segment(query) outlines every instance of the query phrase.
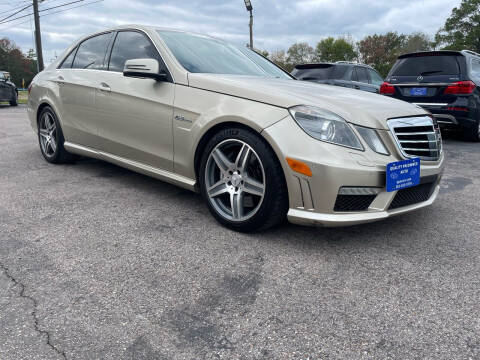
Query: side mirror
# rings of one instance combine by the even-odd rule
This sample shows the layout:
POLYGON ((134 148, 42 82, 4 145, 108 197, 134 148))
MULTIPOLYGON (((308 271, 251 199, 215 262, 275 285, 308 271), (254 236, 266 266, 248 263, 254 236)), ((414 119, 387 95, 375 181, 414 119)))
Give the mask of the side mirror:
POLYGON ((154 79, 158 81, 168 81, 168 76, 165 72, 159 73, 159 64, 157 60, 153 59, 132 59, 126 61, 124 66, 123 75, 127 77, 145 78, 149 78, 154 79))

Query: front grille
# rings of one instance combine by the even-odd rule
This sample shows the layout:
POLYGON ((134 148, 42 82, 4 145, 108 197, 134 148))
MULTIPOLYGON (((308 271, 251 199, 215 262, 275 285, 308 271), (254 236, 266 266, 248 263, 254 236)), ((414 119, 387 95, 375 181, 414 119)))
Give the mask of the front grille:
POLYGON ((395 196, 392 202, 389 207, 389 210, 395 209, 423 202, 428 200, 433 192, 435 183, 430 182, 418 185, 414 187, 399 190, 395 196))
POLYGON ((388 121, 389 127, 402 153, 405 157, 412 158, 417 157, 424 160, 437 160, 440 156, 442 149, 442 144, 440 131, 438 126, 431 116, 422 116, 420 117, 413 117, 393 119, 388 121))
POLYGON ((336 201, 334 208, 334 211, 340 212, 357 211, 362 211, 367 210, 370 205, 373 201, 377 195, 338 195, 336 201))

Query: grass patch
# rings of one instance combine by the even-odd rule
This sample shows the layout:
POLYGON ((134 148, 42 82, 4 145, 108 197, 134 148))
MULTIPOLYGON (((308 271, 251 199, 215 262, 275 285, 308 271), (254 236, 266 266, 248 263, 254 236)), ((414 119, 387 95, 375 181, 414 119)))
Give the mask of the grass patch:
POLYGON ((28 91, 24 90, 23 91, 19 91, 18 96, 18 103, 21 104, 26 104, 28 99, 28 91))

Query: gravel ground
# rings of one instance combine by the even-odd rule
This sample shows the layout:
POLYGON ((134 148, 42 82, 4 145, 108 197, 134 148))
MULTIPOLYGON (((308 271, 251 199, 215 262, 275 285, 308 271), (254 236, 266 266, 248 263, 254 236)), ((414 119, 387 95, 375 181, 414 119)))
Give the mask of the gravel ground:
POLYGON ((480 145, 453 139, 445 140, 447 164, 441 192, 435 204, 429 208, 374 224, 338 229, 303 228, 287 224, 264 233, 247 235, 228 231, 213 220, 198 195, 100 161, 83 160, 73 165, 56 166, 45 163, 39 151, 36 137, 28 125, 25 108, 2 106, 0 110, 0 359, 404 359, 480 359, 480 225, 478 219, 480 199, 480 145))

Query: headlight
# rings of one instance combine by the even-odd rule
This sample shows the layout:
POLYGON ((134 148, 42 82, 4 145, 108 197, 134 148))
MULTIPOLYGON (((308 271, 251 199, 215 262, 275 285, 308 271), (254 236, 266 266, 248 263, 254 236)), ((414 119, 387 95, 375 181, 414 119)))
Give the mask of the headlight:
POLYGON ((289 109, 289 112, 301 128, 309 135, 318 140, 356 149, 360 150, 364 150, 359 140, 351 128, 343 118, 327 110, 310 106, 305 106, 296 106, 289 109))
POLYGON ((379 136, 376 130, 374 129, 359 126, 355 126, 358 132, 369 146, 372 150, 378 153, 386 155, 389 155, 389 153, 379 136))

